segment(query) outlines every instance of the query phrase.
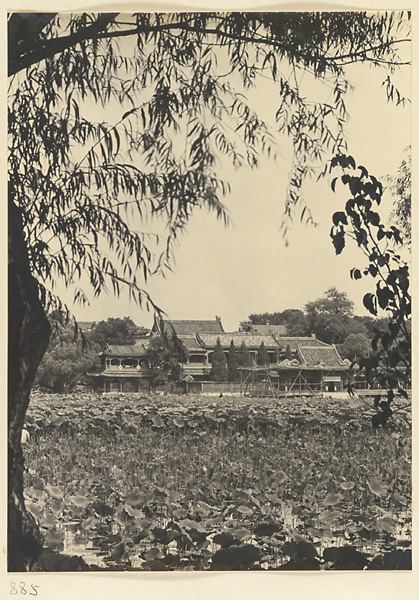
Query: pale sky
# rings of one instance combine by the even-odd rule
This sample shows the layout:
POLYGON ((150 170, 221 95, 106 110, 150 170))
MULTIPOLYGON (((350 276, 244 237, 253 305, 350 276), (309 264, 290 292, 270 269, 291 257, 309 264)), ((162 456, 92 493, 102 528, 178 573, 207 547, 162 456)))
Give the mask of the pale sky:
MULTIPOLYGON (((357 248, 347 248, 336 258, 329 234, 332 215, 349 196, 342 188, 333 194, 328 180, 308 183, 305 188, 306 200, 320 226, 301 225, 297 220, 289 236, 289 247, 285 246, 279 229, 283 210, 290 162, 288 148, 284 145, 284 155, 275 163, 264 158, 260 167, 254 171, 244 168, 237 170, 227 164, 222 165, 222 174, 231 184, 231 194, 224 199, 233 223, 227 228, 213 216, 199 210, 191 220, 187 231, 180 239, 173 271, 164 278, 152 278, 145 288, 156 303, 173 319, 211 319, 220 314, 226 332, 233 330, 252 313, 280 311, 289 308, 303 308, 306 302, 316 299, 332 286, 346 292, 355 303, 356 313, 367 314, 362 305, 362 298, 365 292, 373 290, 374 280, 368 278, 355 282, 350 279, 349 272, 352 267, 363 267, 363 257, 357 248)), ((411 105, 397 106, 387 102, 385 90, 381 85, 387 72, 364 66, 351 68, 356 90, 347 94, 347 107, 352 119, 347 127, 350 153, 373 174, 379 178, 397 172, 404 150, 411 142, 411 105)), ((138 325, 151 326, 154 315, 142 311, 124 294, 119 298, 103 295, 86 308, 70 305, 77 319, 98 321, 112 317, 130 316, 138 325)), ((254 108, 266 115, 276 105, 267 90, 256 89, 254 108)), ((408 95, 410 91, 410 69, 404 68, 405 75, 398 77, 401 90, 408 95)), ((392 198, 387 196, 384 211, 390 212, 392 198)), ((62 298, 71 303, 71 296, 63 292, 62 298)))

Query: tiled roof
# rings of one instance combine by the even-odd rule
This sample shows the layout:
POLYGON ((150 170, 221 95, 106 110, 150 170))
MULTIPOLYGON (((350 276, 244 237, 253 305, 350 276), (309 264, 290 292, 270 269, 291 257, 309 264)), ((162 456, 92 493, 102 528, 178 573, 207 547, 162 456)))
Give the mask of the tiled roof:
POLYGON ((213 348, 217 345, 217 340, 219 337, 222 348, 228 348, 230 345, 232 339, 237 350, 244 341, 248 348, 259 348, 262 342, 265 344, 266 349, 278 349, 278 344, 272 335, 268 334, 260 334, 252 332, 233 332, 235 333, 211 334, 202 334, 198 336, 202 341, 205 347, 209 348, 213 348))
POLYGON ((147 353, 147 346, 138 343, 135 345, 108 345, 101 354, 105 356, 110 355, 117 357, 126 357, 135 358, 145 356, 147 353))
POLYGON ((163 321, 163 326, 166 332, 170 334, 170 328, 174 331, 178 337, 183 336, 194 336, 195 334, 212 333, 224 333, 221 321, 217 319, 215 320, 171 320, 163 321))
POLYGON ((287 330, 286 325, 277 325, 264 324, 260 325, 252 325, 252 330, 258 333, 271 334, 278 336, 286 336, 287 330))
POLYGON ((294 367, 300 368, 301 366, 300 362, 296 359, 288 360, 290 359, 286 359, 282 361, 281 361, 278 366, 281 368, 296 368, 294 367))
POLYGON ((198 342, 195 336, 182 336, 181 335, 180 340, 185 349, 189 351, 199 351, 199 350, 203 351, 205 350, 198 342))
POLYGON ((302 336, 298 337, 286 336, 276 336, 275 337, 277 341, 281 348, 285 351, 287 346, 290 346, 291 351, 296 352, 298 345, 312 346, 327 347, 331 347, 323 342, 322 342, 313 336, 302 336))
POLYGON ((333 346, 307 346, 299 345, 298 350, 298 354, 302 361, 302 366, 315 367, 322 367, 330 369, 344 367, 344 362, 340 357, 335 347, 333 346))

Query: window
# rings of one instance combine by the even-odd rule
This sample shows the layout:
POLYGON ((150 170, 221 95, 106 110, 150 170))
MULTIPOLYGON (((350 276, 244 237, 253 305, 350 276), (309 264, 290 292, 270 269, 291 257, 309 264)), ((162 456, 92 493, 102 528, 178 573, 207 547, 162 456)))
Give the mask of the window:
POLYGON ((138 360, 136 359, 128 358, 122 360, 122 365, 125 367, 136 367, 138 364, 138 360))
POLYGON ((189 360, 190 363, 205 363, 206 359, 207 358, 203 355, 190 355, 189 360))

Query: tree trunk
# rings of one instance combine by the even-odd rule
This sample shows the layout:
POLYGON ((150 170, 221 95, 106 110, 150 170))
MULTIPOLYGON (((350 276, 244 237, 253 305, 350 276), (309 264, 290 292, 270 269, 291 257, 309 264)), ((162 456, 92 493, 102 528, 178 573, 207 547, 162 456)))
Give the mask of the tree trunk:
POLYGON ((21 444, 21 435, 30 394, 38 366, 48 345, 50 334, 50 326, 39 296, 38 284, 30 272, 28 253, 24 236, 21 216, 9 192, 9 235, 8 296, 9 300, 8 315, 8 503, 8 571, 22 571, 29 570, 39 554, 42 544, 42 539, 34 517, 26 510, 23 494, 24 459, 21 444))

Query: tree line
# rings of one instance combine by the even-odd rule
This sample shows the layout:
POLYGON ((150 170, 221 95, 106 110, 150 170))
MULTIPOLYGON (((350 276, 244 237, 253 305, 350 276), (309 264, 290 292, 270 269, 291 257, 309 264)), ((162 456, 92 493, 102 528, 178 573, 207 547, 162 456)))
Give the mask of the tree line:
MULTIPOLYGON (((287 335, 294 336, 308 336, 314 334, 316 338, 326 343, 336 345, 341 356, 352 361, 368 355, 372 352, 372 341, 377 333, 386 329, 388 324, 388 317, 359 316, 354 314, 354 303, 350 300, 345 292, 341 292, 333 287, 326 291, 322 297, 307 303, 303 310, 297 309, 286 309, 282 311, 271 313, 255 313, 249 315, 248 326, 263 324, 282 325, 286 327, 287 335)), ((246 327, 246 323, 242 323, 241 327, 246 327)))
POLYGON ((49 319, 53 333, 49 346, 41 362, 36 375, 35 384, 49 392, 57 393, 72 392, 78 384, 86 381, 86 375, 91 372, 97 372, 101 369, 100 353, 107 344, 133 345, 143 328, 139 328, 130 317, 118 318, 111 318, 93 324, 92 328, 76 336, 73 323, 67 323, 64 314, 59 311, 54 311, 49 315, 49 319))
MULTIPOLYGON (((330 288, 322 297, 307 303, 304 310, 292 309, 271 313, 250 314, 247 321, 240 324, 242 331, 261 324, 285 325, 287 336, 310 336, 314 334, 319 340, 336 346, 342 358, 361 362, 374 354, 372 342, 377 332, 387 330, 388 319, 354 315, 354 305, 345 292, 340 292, 335 288, 330 288)), ((132 345, 146 329, 136 325, 130 317, 108 319, 96 323, 78 339, 75 339, 73 326, 63 324, 63 315, 53 312, 49 318, 55 332, 38 370, 36 380, 37 385, 50 392, 60 393, 72 391, 81 383, 88 381, 86 374, 101 371, 100 353, 106 345, 132 345)), ((154 336, 146 340, 149 347, 150 382, 152 386, 164 385, 169 381, 178 381, 182 379, 182 365, 188 355, 182 346, 160 336, 154 336)), ((211 358, 211 380, 219 381, 240 382, 240 367, 251 366, 254 362, 245 341, 238 347, 231 341, 227 352, 218 339, 211 358)), ((256 364, 262 366, 270 363, 270 357, 263 341, 257 351, 256 364)), ((283 357, 290 359, 294 357, 288 344, 283 357)))
MULTIPOLYGON (((231 382, 235 383, 241 381, 240 368, 252 366, 255 364, 250 352, 244 340, 237 349, 232 339, 227 353, 223 348, 219 339, 218 339, 211 358, 211 369, 210 376, 213 381, 220 382, 231 382)), ((261 366, 269 365, 271 361, 263 340, 258 349, 256 357, 256 365, 261 366)), ((291 348, 288 344, 285 357, 292 358, 291 348)))
MULTIPOLYGON (((88 373, 99 372, 102 368, 100 354, 107 345, 133 345, 146 330, 136 325, 130 317, 112 318, 95 323, 79 337, 75 338, 73 325, 63 323, 63 316, 54 312, 49 317, 54 334, 37 372, 35 384, 45 391, 53 393, 64 393, 74 391, 79 384, 89 384, 88 373)), ((171 338, 154 336, 144 340, 148 347, 148 360, 150 371, 150 383, 152 387, 164 385, 171 381, 180 381, 183 375, 182 364, 187 360, 187 352, 180 343, 171 338)), ((226 356, 218 339, 212 358, 211 378, 216 381, 240 381, 239 367, 252 366, 253 360, 245 343, 236 349, 233 340, 226 356)), ((257 365, 269 364, 269 357, 263 341, 257 353, 257 365)))

